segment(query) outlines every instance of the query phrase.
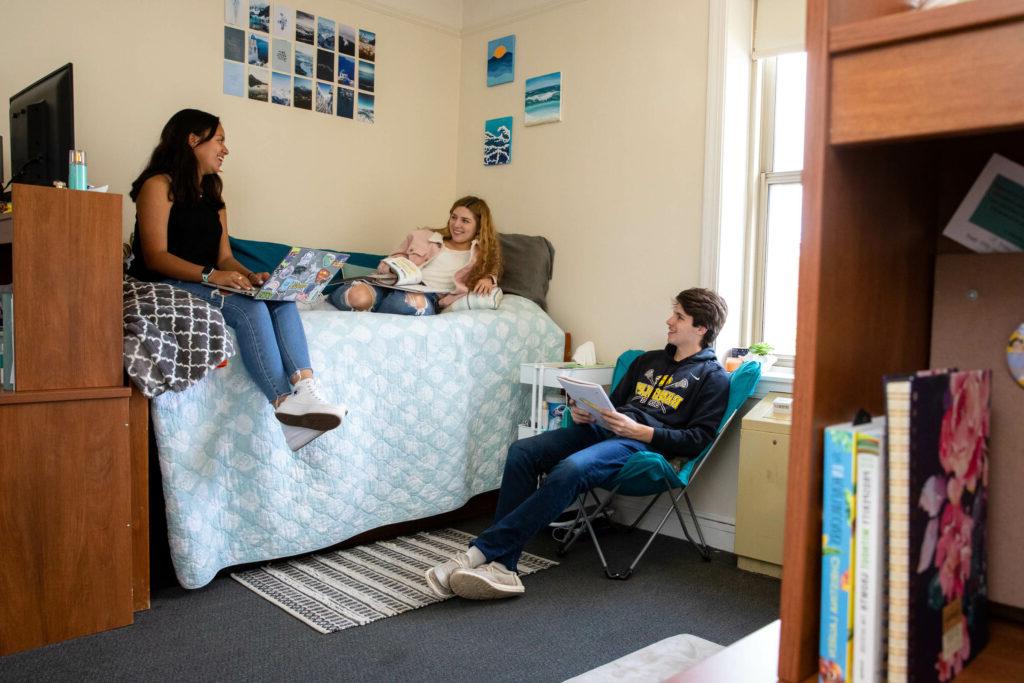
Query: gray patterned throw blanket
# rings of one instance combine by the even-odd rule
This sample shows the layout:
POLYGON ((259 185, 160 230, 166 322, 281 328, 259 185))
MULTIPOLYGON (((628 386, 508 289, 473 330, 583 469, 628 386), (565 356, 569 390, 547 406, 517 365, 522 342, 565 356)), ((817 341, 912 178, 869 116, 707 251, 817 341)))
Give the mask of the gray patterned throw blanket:
POLYGON ((170 390, 181 391, 199 381, 212 369, 235 353, 221 312, 200 299, 164 283, 154 283, 125 278, 123 285, 124 365, 133 382, 148 399, 170 390))

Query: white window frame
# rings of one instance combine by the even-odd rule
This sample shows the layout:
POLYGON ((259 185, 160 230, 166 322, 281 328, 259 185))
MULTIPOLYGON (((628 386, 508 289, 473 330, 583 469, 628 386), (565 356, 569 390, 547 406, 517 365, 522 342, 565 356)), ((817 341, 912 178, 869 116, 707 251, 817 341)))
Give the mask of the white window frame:
MULTIPOLYGON (((700 284, 724 294, 730 306, 729 319, 716 345, 720 358, 733 346, 745 347, 760 340, 764 315, 763 302, 768 188, 773 184, 794 181, 800 172, 776 173, 761 170, 761 160, 770 158, 763 146, 772 144, 774 112, 762 113, 761 101, 770 101, 774 110, 774 98, 766 98, 763 60, 802 48, 794 43, 793 50, 772 49, 771 53, 756 54, 753 41, 756 0, 708 0, 709 27, 706 111, 700 284), (743 160, 737 157, 736 143, 742 143, 743 160), (736 214, 737 201, 744 208, 736 214)), ((778 364, 790 378, 793 356, 781 358, 778 364)))
MULTIPOLYGON (((750 134, 752 157, 751 168, 756 169, 751 182, 752 209, 749 241, 753 246, 752 264, 747 273, 747 310, 749 314, 745 317, 742 336, 746 345, 763 339, 765 310, 766 268, 766 256, 768 232, 768 204, 769 190, 772 185, 802 184, 802 170, 774 171, 771 167, 774 149, 776 67, 778 55, 756 59, 754 66, 755 70, 752 123, 750 134)), ((781 367, 793 367, 795 359, 793 355, 779 355, 777 364, 781 367)))

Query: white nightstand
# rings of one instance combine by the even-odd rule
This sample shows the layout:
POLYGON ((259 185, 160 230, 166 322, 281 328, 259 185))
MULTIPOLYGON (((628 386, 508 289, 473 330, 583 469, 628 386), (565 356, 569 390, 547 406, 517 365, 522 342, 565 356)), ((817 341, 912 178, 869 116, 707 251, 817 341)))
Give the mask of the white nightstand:
POLYGON ((544 409, 543 400, 545 387, 561 389, 557 376, 568 376, 607 386, 611 384, 614 368, 614 364, 601 364, 590 366, 582 366, 569 362, 556 362, 554 363, 521 363, 520 382, 531 385, 531 408, 529 424, 519 426, 519 439, 526 438, 541 432, 541 414, 544 409))

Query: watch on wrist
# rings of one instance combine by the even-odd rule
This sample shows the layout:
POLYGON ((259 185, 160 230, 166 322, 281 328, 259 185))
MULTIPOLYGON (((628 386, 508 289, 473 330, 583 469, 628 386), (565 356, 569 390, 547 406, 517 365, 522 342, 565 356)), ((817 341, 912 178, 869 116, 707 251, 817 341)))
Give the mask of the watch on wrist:
POLYGON ((206 266, 202 271, 202 282, 207 283, 209 282, 209 279, 213 273, 215 269, 211 266, 206 266))

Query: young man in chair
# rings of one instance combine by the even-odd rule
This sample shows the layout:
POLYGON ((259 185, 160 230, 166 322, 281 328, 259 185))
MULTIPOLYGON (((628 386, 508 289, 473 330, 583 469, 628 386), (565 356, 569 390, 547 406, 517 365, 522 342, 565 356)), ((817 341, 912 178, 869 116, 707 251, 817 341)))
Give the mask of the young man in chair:
POLYGON ((712 441, 728 404, 729 379, 711 347, 727 316, 727 304, 716 292, 693 287, 676 296, 667 325, 667 347, 644 353, 634 361, 609 398, 617 410, 601 412, 609 428, 600 428, 590 414, 574 405, 570 409, 575 424, 512 443, 508 451, 494 523, 471 542, 469 550, 425 572, 428 585, 439 597, 458 596, 478 600, 510 597, 525 592, 515 568, 525 545, 535 534, 557 518, 580 493, 600 484, 616 474, 634 453, 646 450, 657 451, 667 458, 687 460, 696 456, 712 441), (536 486, 540 474, 547 475, 541 487, 536 486))

